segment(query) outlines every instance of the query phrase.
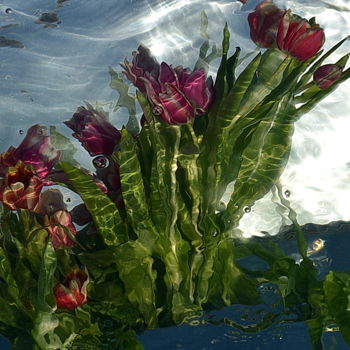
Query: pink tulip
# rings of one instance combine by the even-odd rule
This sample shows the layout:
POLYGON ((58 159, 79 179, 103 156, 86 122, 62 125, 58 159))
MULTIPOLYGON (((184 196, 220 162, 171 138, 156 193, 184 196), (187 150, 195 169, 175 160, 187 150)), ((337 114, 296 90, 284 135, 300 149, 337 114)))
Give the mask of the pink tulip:
POLYGON ((271 0, 266 0, 257 5, 254 12, 253 12, 248 15, 248 20, 250 28, 250 35, 252 40, 259 46, 265 48, 270 48, 274 46, 280 21, 283 15, 284 15, 284 11, 275 6, 271 0))
POLYGON ((324 44, 325 38, 323 29, 316 24, 310 24, 307 20, 291 14, 291 10, 287 10, 284 14, 280 22, 277 35, 277 44, 280 49, 287 52, 292 56, 301 61, 304 61, 314 56, 324 44))
POLYGON ((8 149, 8 151, 0 155, 0 175, 6 172, 7 167, 15 166, 18 161, 23 161, 24 163, 32 166, 35 172, 40 178, 45 179, 48 175, 53 167, 59 159, 62 152, 57 150, 51 143, 51 138, 48 134, 47 128, 45 126, 37 124, 29 128, 25 137, 20 145, 16 148, 12 146, 8 149))
POLYGON ((149 50, 141 46, 142 50, 138 54, 134 54, 133 64, 126 61, 122 65, 126 71, 124 73, 147 97, 153 109, 153 114, 159 117, 169 124, 180 124, 185 123, 192 119, 197 115, 201 115, 205 113, 213 100, 214 94, 213 83, 211 77, 206 79, 205 69, 201 68, 193 72, 186 68, 179 66, 174 68, 163 61, 158 67, 155 60, 149 56, 150 54, 149 50))

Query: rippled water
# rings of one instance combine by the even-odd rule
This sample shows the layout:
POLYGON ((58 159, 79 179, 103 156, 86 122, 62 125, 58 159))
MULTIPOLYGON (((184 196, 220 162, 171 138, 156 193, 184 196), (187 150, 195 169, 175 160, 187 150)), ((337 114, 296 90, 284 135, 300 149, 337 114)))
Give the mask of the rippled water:
MULTIPOLYGON (((56 125, 61 132, 69 136, 69 131, 60 123, 70 118, 75 109, 85 101, 102 103, 107 110, 117 97, 116 92, 109 87, 108 66, 117 67, 141 42, 150 48, 158 60, 192 67, 195 61, 202 41, 199 33, 200 11, 204 9, 209 17, 209 37, 220 44, 223 24, 227 21, 232 33, 232 47, 240 45, 246 54, 256 49, 250 40, 246 16, 259 1, 251 0, 244 5, 234 0, 201 1, 197 0, 105 0, 101 1, 79 0, 11 0, 0 3, 0 150, 4 151, 12 144, 17 145, 30 125, 40 122, 49 125, 56 125)), ((348 81, 297 123, 290 160, 281 178, 281 185, 285 196, 296 213, 299 223, 324 225, 334 221, 350 221, 349 199, 350 195, 350 111, 350 82, 348 81)), ((303 350, 309 347, 305 325, 301 323, 291 324, 282 329, 273 329, 254 335, 239 334, 225 323, 215 321, 236 313, 233 307, 206 316, 206 320, 196 326, 192 325, 149 331, 140 337, 144 343, 146 349, 227 349, 237 345, 239 349, 269 349, 276 348, 291 349, 298 345, 303 350)), ((316 16, 318 22, 326 31, 326 49, 350 33, 350 0, 325 1, 315 0, 275 1, 280 7, 292 7, 294 12, 306 17, 316 16)), ((245 236, 260 235, 264 232, 276 234, 286 225, 290 224, 287 207, 282 207, 276 191, 272 192, 256 203, 241 221, 239 228, 245 236)), ((310 252, 316 239, 324 241, 324 248, 314 253, 315 259, 325 272, 330 269, 344 270, 350 266, 350 257, 347 251, 340 251, 339 246, 349 245, 350 229, 346 223, 341 226, 314 226, 314 232, 309 234, 310 252)), ((127 113, 122 109, 110 114, 112 123, 120 127, 127 121, 127 113)), ((335 60, 350 51, 350 40, 336 52, 335 60)), ((337 342, 335 349, 342 349, 341 340, 329 337, 330 344, 337 342)), ((286 250, 293 254, 293 247, 289 240, 284 240, 286 250)), ((90 162, 87 156, 81 156, 84 163, 90 162)))

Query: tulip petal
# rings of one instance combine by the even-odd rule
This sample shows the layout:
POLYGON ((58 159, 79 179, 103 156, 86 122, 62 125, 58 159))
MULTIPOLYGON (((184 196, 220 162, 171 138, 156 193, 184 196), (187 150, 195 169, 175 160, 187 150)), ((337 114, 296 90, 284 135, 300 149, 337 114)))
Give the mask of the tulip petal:
MULTIPOLYGON (((177 77, 175 73, 171 67, 167 64, 164 62, 162 62, 160 66, 159 78, 158 79, 161 87, 164 86, 165 83, 171 84, 177 87, 179 86, 177 77)), ((163 91, 162 89, 162 93, 165 93, 164 89, 163 91)))
POLYGON ((181 124, 187 122, 194 117, 194 112, 193 108, 189 102, 183 94, 174 86, 170 84, 165 84, 167 94, 159 94, 161 104, 163 108, 163 113, 161 116, 163 119, 171 124, 181 124))
POLYGON ((292 43, 291 47, 289 49, 289 53, 294 57, 295 57, 301 61, 305 61, 315 55, 320 49, 323 45, 325 40, 324 33, 323 29, 310 29, 309 31, 301 35, 296 41, 292 43))
POLYGON ((191 74, 188 78, 182 90, 187 99, 196 107, 201 107, 204 105, 206 98, 205 94, 206 86, 206 79, 205 72, 204 68, 200 68, 191 74))
POLYGON ((284 14, 280 22, 277 34, 277 45, 280 50, 284 50, 284 41, 287 35, 290 23, 291 10, 287 10, 284 14))

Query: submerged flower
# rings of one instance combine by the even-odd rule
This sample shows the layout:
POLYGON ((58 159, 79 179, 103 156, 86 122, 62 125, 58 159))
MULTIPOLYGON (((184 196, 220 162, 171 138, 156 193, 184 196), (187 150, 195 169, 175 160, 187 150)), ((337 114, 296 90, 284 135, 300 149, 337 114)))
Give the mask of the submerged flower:
POLYGON ((21 160, 13 167, 9 167, 4 176, 0 181, 0 199, 6 206, 12 210, 23 209, 33 210, 39 200, 39 195, 44 184, 42 180, 35 173, 30 165, 25 165, 21 160))
POLYGON ((319 88, 324 89, 329 87, 333 85, 342 75, 342 69, 339 65, 335 64, 328 64, 321 66, 315 71, 313 75, 313 79, 316 84, 319 88))
POLYGON ((88 151, 91 156, 103 154, 108 155, 112 153, 115 147, 119 142, 122 134, 111 124, 103 114, 97 111, 91 106, 87 104, 87 108, 80 106, 70 120, 63 122, 75 132, 72 135, 80 141, 85 149, 88 151))
POLYGON ((213 99, 214 93, 213 82, 211 78, 206 79, 205 69, 201 68, 193 72, 186 68, 179 66, 174 68, 163 61, 159 66, 153 58, 151 58, 149 50, 141 46, 141 51, 134 55, 132 64, 126 61, 122 65, 126 71, 124 73, 147 97, 153 109, 153 113, 169 124, 180 124, 185 123, 192 119, 197 115, 201 115, 205 113, 213 99))
POLYGON ((314 56, 324 44, 325 38, 323 29, 316 24, 308 22, 307 20, 295 15, 292 15, 290 10, 287 10, 283 16, 280 22, 277 37, 277 44, 280 49, 287 52, 292 56, 301 61, 304 61, 314 56))
POLYGON ((59 159, 61 155, 61 151, 59 151, 51 144, 51 138, 48 134, 47 128, 43 125, 37 124, 29 128, 25 137, 20 145, 16 148, 12 146, 8 149, 8 151, 0 155, 0 174, 3 174, 8 166, 14 166, 19 161, 32 166, 38 176, 43 179, 46 178, 53 167, 59 159))
POLYGON ((45 218, 45 223, 50 234, 53 245, 55 249, 58 249, 67 247, 71 247, 75 245, 75 242, 70 238, 69 233, 73 236, 77 234, 76 230, 72 222, 71 216, 69 212, 65 210, 57 210, 52 216, 45 218))
POLYGON ((250 28, 250 35, 252 40, 259 46, 265 48, 270 48, 274 46, 280 21, 283 15, 284 15, 284 11, 275 6, 271 0, 266 0, 257 5, 254 12, 253 12, 248 15, 248 20, 250 28))
POLYGON ((143 81, 139 79, 142 77, 148 76, 149 79, 157 79, 159 74, 159 69, 160 65, 152 55, 149 49, 142 45, 140 45, 137 50, 132 53, 133 57, 132 64, 130 64, 126 58, 122 64, 120 65, 125 69, 124 74, 141 92, 145 92, 145 89, 143 81))
POLYGON ((63 283, 57 283, 54 289, 54 294, 56 301, 57 307, 63 309, 74 309, 86 303, 87 301, 87 286, 89 282, 89 278, 87 270, 76 269, 69 273, 63 283))
POLYGON ((51 216, 52 215, 56 212, 60 210, 66 210, 66 205, 64 202, 63 196, 61 192, 57 189, 48 189, 40 194, 39 201, 35 207, 33 211, 39 214, 51 216))

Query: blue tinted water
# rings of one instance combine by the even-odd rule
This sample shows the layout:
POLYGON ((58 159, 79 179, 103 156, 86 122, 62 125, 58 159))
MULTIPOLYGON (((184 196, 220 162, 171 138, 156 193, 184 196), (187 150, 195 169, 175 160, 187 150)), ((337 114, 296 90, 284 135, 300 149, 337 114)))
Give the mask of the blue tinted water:
MULTIPOLYGON (((245 15, 259 2, 252 0, 242 7, 240 2, 233 0, 106 0, 102 1, 80 0, 7 0, 0 0, 0 152, 4 151, 12 144, 17 145, 22 138, 23 130, 38 122, 57 126, 59 130, 68 135, 69 131, 60 123, 70 118, 75 109, 85 101, 93 102, 100 101, 108 109, 111 101, 115 101, 117 95, 109 86, 108 66, 115 67, 142 42, 151 48, 155 56, 170 63, 192 66, 197 56, 197 50, 201 44, 201 38, 198 31, 200 19, 199 12, 204 8, 209 17, 209 33, 219 44, 223 25, 226 20, 234 31, 232 46, 239 45, 247 52, 254 50, 254 46, 250 41, 245 15)), ((147 350, 168 349, 294 349, 309 349, 310 345, 305 323, 290 323, 273 327, 257 334, 242 334, 219 320, 237 316, 237 307, 231 307, 205 315, 205 323, 145 331, 139 338, 147 350)), ((326 218, 321 223, 337 220, 350 220, 347 202, 338 200, 342 196, 336 190, 348 189, 348 173, 344 171, 337 177, 331 172, 327 185, 308 196, 302 189, 291 188, 292 195, 299 200, 303 223, 318 222, 315 218, 326 218), (314 196, 317 191, 324 196, 316 202, 319 206, 309 208, 303 201, 314 196), (336 184, 333 190, 331 182, 336 184), (332 198, 329 193, 335 194, 332 198)), ((343 0, 332 2, 311 0, 305 1, 287 1, 276 1, 281 5, 294 8, 302 15, 311 14, 320 16, 329 33, 328 46, 350 33, 349 1, 343 0)), ((317 227, 309 237, 310 245, 314 239, 322 238, 326 248, 315 254, 314 258, 324 275, 329 269, 350 270, 350 254, 348 249, 338 248, 348 246, 350 230, 346 224, 341 229, 331 226, 317 227)), ((323 122, 326 130, 337 129, 336 119, 327 119, 328 115, 337 117, 339 122, 348 102, 346 98, 347 85, 327 106, 317 112, 323 116, 322 122, 317 118, 315 124, 321 130, 323 122), (342 109, 338 106, 342 100, 342 109)), ((328 349, 349 349, 342 341, 338 333, 327 333, 324 340, 328 349)), ((119 127, 128 120, 125 110, 110 113, 112 123, 119 127)), ((316 159, 323 151, 321 142, 306 138, 316 159)), ((286 221, 281 219, 280 213, 273 213, 280 220, 268 217, 267 227, 277 227, 277 231, 286 221)), ((292 158, 295 166, 306 153, 303 145, 293 151, 292 158)), ((289 254, 294 255, 297 247, 286 239, 282 245, 289 254)), ((314 168, 308 169, 301 176, 311 176, 316 187, 315 177, 319 175, 314 168)), ((341 154, 340 158, 346 169, 348 150, 346 146, 337 146, 338 150, 346 149, 346 155, 341 154)), ((312 115, 301 129, 301 135, 306 135, 308 131, 307 123, 314 120, 312 115)), ((288 179, 289 185, 301 173, 299 167, 288 179)), ((0 338, 0 349, 6 349, 6 340, 0 338)), ((261 223, 266 223, 262 218, 255 232, 263 230, 261 223)), ((257 224, 257 220, 248 219, 251 227, 257 224)), ((309 127, 314 133, 316 127, 309 127)))

